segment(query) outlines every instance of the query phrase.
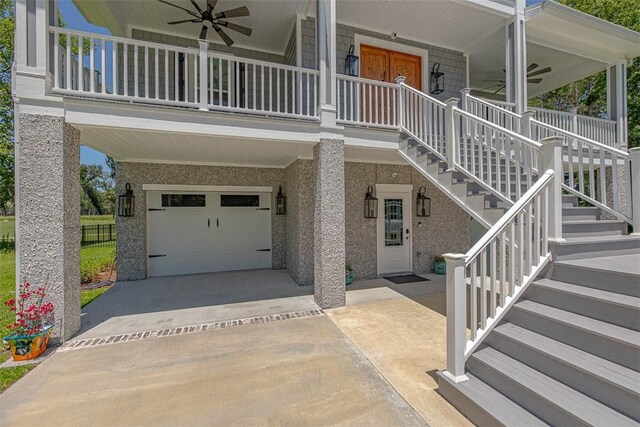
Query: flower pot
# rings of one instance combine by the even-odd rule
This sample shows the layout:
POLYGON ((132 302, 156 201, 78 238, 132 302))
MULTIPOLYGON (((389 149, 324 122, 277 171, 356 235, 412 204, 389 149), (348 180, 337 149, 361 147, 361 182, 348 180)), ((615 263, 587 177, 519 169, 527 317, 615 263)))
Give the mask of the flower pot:
POLYGON ((46 350, 49 338, 52 331, 53 325, 46 325, 38 334, 20 336, 18 335, 12 335, 2 338, 9 344, 12 357, 14 361, 22 361, 35 359, 39 356, 46 350))
POLYGON ((435 274, 442 275, 446 275, 446 262, 444 261, 440 262, 435 262, 434 265, 434 270, 435 274))
POLYGON ((354 277, 353 271, 346 271, 345 276, 345 281, 346 285, 349 285, 353 283, 354 277))

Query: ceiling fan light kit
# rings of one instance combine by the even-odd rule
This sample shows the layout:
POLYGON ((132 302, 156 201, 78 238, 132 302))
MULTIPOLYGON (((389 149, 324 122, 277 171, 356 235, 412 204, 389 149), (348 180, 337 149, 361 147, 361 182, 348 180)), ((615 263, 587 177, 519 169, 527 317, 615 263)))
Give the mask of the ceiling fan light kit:
POLYGON ((207 5, 205 9, 202 9, 195 0, 189 0, 196 10, 194 11, 173 3, 166 0, 158 0, 159 2, 181 10, 189 14, 192 18, 181 20, 168 22, 167 25, 178 25, 186 23, 192 23, 203 24, 199 34, 199 39, 206 40, 208 31, 207 22, 212 27, 227 46, 233 45, 234 41, 221 27, 237 32, 246 36, 251 36, 253 29, 227 21, 225 19, 251 16, 249 10, 246 6, 240 7, 221 12, 213 13, 218 0, 207 0, 207 5))

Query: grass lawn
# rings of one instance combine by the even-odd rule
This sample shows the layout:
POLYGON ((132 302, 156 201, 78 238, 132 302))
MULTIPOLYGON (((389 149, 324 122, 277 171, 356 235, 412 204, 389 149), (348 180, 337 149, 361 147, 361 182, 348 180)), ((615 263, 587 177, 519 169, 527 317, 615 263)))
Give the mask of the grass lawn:
MULTIPOLYGON (((81 216, 81 225, 102 224, 108 224, 110 223, 115 224, 115 218, 111 215, 90 215, 86 216, 81 216)), ((0 216, 0 240, 4 236, 8 236, 13 238, 15 234, 14 230, 15 226, 15 217, 6 217, 0 216)))
MULTIPOLYGON (((23 366, 8 368, 0 368, 0 394, 5 390, 11 385, 27 373, 34 368, 34 365, 26 365, 28 366, 23 366)), ((8 352, 0 353, 0 364, 7 360, 10 356, 8 352)))

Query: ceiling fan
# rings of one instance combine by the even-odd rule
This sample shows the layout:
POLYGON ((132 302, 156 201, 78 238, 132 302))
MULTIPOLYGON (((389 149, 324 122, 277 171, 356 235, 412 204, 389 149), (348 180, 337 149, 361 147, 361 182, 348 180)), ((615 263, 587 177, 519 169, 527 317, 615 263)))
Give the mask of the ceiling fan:
POLYGON ((228 47, 235 43, 221 27, 224 27, 248 36, 252 35, 252 29, 241 25, 226 21, 225 19, 249 16, 250 14, 249 9, 245 6, 240 7, 216 13, 213 12, 218 0, 207 0, 207 4, 206 9, 202 9, 194 0, 190 0, 196 11, 188 9, 165 0, 158 0, 159 2, 182 10, 188 13, 193 18, 182 20, 168 22, 169 25, 174 25, 186 23, 203 23, 199 36, 200 39, 206 39, 208 28, 206 24, 209 23, 228 47))
MULTIPOLYGON (((553 71, 551 67, 546 67, 536 71, 535 70, 540 66, 536 63, 531 63, 527 69, 527 82, 530 84, 538 84, 542 82, 544 78, 536 77, 553 71)), ((482 90, 490 89, 498 87, 498 89, 493 93, 496 94, 505 88, 506 88, 506 81, 502 80, 483 80, 486 82, 499 82, 496 84, 490 86, 482 90)), ((506 70, 502 71, 506 73, 506 70)))

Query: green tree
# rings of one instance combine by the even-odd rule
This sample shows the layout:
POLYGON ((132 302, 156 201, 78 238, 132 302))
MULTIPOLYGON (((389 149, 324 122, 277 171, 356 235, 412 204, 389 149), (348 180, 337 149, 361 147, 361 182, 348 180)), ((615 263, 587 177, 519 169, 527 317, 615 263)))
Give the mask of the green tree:
POLYGON ((81 205, 83 213, 102 215, 112 213, 115 200, 113 193, 113 182, 109 174, 104 171, 101 165, 81 165, 80 174, 80 180, 82 193, 81 198, 81 205))
POLYGON ((10 0, 0 0, 0 211, 13 204, 14 196, 14 155, 13 144, 14 140, 13 127, 13 114, 14 110, 11 89, 11 76, 14 46, 14 35, 15 21, 14 2, 10 0))
MULTIPOLYGON (((595 75, 540 96, 530 101, 530 105, 565 111, 574 106, 578 106, 578 113, 598 117, 606 117, 606 75, 604 71, 595 75)), ((573 8, 635 31, 640 31, 640 0, 558 0, 562 3, 573 8)), ((628 90, 629 141, 629 147, 640 147, 640 58, 636 58, 628 68, 627 84, 628 90)))

